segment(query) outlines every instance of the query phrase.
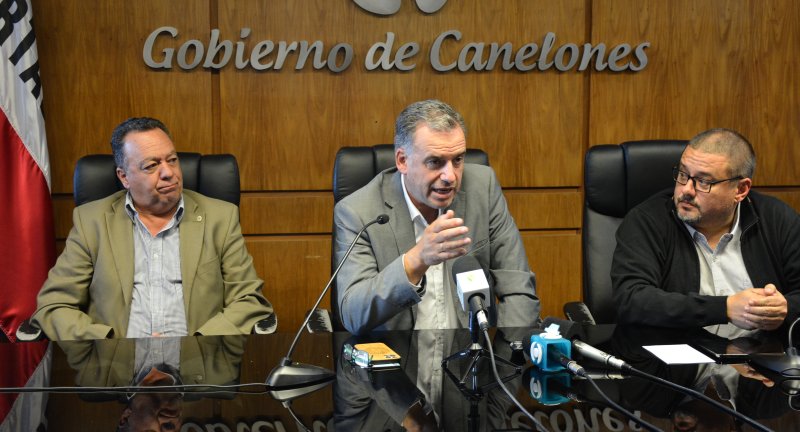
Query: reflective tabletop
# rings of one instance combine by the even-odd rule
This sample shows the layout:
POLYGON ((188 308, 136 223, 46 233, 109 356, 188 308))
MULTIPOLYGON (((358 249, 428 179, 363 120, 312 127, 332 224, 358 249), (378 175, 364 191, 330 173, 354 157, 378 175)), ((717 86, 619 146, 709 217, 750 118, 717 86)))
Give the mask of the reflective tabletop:
MULTIPOLYGON (((615 371, 573 352, 571 356, 584 366, 595 384, 562 371, 541 372, 525 354, 525 343, 539 329, 492 329, 489 343, 480 338, 477 346, 468 330, 386 332, 358 337, 343 333, 304 334, 291 360, 328 369, 333 377, 301 388, 270 388, 264 384, 272 369, 280 363, 294 335, 288 334, 46 342, 0 344, 0 355, 9 362, 27 352, 46 351, 45 360, 39 368, 41 381, 31 380, 26 387, 14 391, 5 379, 1 405, 12 403, 22 415, 15 419, 19 430, 87 431, 91 430, 147 430, 216 431, 317 431, 446 430, 450 431, 535 430, 534 422, 508 398, 494 376, 490 359, 496 358, 497 372, 506 387, 547 431, 600 431, 641 430, 635 421, 622 415, 602 395, 661 430, 756 430, 707 404, 648 380, 615 371), (355 345, 380 341, 400 356, 399 367, 365 368, 343 354, 355 345), (43 427, 35 420, 37 412, 44 413, 43 427)), ((800 423, 795 396, 798 381, 746 364, 744 354, 755 351, 780 353, 784 347, 775 338, 758 336, 744 340, 726 341, 699 330, 687 330, 575 325, 566 336, 577 337, 628 362, 633 368, 693 389, 777 431, 796 430, 800 423), (717 363, 668 365, 651 354, 643 345, 686 344, 724 353, 717 363)))

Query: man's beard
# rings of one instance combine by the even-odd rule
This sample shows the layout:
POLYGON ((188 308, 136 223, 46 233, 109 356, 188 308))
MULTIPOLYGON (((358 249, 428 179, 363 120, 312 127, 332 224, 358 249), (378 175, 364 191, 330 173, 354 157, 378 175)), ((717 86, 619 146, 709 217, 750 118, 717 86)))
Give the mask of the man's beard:
POLYGON ((700 207, 696 203, 694 199, 685 195, 681 195, 675 200, 676 212, 680 220, 689 225, 694 226, 699 223, 702 219, 702 212, 700 207), (697 212, 696 215, 691 216, 687 214, 682 214, 680 210, 678 209, 678 205, 680 202, 684 202, 696 208, 697 212))

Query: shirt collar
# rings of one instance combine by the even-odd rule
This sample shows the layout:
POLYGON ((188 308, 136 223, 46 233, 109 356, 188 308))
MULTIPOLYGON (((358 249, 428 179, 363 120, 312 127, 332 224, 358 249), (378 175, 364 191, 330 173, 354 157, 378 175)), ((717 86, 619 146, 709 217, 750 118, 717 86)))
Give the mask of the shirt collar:
MULTIPOLYGON (((132 199, 130 192, 128 191, 125 196, 125 209, 130 219, 135 222, 138 212, 135 208, 132 199)), ((175 219, 176 223, 180 223, 182 219, 184 212, 184 199, 182 193, 181 196, 176 213, 173 215, 173 219, 175 219)))
MULTIPOLYGON (((728 234, 732 237, 738 234, 740 230, 740 221, 741 203, 738 203, 736 207, 733 224, 732 223, 732 228, 728 234)), ((693 239, 698 231, 693 227, 687 223, 683 222, 690 234, 693 239)))
MULTIPOLYGON (((405 174, 401 174, 401 181, 402 189, 405 201, 409 210, 409 214, 412 221, 419 219, 424 226, 428 226, 428 223, 419 210, 414 204, 411 199, 407 191, 405 184, 405 174)), ((442 213, 442 209, 438 209, 438 214, 441 215, 442 213)))

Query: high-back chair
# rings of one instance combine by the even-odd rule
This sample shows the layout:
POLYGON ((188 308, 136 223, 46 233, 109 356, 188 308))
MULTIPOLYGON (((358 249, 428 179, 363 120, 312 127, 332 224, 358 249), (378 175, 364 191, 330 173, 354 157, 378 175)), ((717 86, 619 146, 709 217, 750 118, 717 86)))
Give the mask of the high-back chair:
MULTIPOLYGON (((590 148, 585 157, 584 176, 585 197, 584 202, 582 239, 583 261, 583 290, 584 302, 597 323, 611 323, 616 321, 616 310, 613 304, 610 273, 613 254, 616 246, 615 232, 628 211, 661 190, 673 187, 672 167, 677 165, 687 142, 679 140, 628 141, 618 145, 600 145, 590 148)), ((575 303, 565 306, 565 314, 569 315, 567 309, 575 303)))
MULTIPOLYGON (((202 155, 198 153, 180 152, 178 154, 182 173, 184 188, 195 191, 207 196, 230 202, 238 206, 240 201, 240 179, 237 161, 233 155, 227 154, 216 154, 202 155)), ((73 196, 76 206, 108 196, 123 188, 116 176, 116 168, 112 154, 96 154, 82 157, 77 162, 73 179, 73 196)))

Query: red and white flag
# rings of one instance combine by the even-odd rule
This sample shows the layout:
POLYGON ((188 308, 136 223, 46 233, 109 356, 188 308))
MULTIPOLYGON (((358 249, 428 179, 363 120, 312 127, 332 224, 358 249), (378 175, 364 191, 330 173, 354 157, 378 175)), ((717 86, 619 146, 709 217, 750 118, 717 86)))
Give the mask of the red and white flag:
MULTIPOLYGON (((0 207, 0 329, 11 342, 16 341, 15 332, 20 323, 31 316, 35 310, 37 294, 55 260, 55 248, 53 214, 50 192, 50 168, 42 109, 42 92, 36 43, 33 26, 31 5, 28 0, 1 0, 0 8, 0 207)), ((48 347, 46 343, 7 344, 1 349, 3 366, 0 378, 0 386, 43 385, 49 374, 45 354, 48 347)), ((27 400, 28 396, 1 394, 0 399, 0 430, 19 430, 27 424, 35 429, 41 419, 42 395, 38 395, 39 400, 27 400)))

